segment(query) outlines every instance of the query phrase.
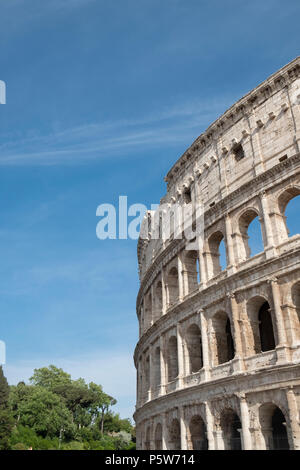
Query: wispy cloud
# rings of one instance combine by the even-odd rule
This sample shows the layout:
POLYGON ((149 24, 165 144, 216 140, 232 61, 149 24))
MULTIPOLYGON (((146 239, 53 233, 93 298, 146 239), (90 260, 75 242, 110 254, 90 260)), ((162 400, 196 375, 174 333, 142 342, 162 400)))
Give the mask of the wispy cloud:
POLYGON ((95 159, 103 159, 113 156, 121 156, 130 151, 134 156, 146 146, 150 148, 162 147, 188 143, 192 138, 196 138, 213 120, 229 106, 233 99, 223 98, 219 100, 185 102, 180 105, 166 107, 155 113, 135 119, 125 119, 85 124, 68 128, 57 129, 45 135, 39 135, 38 130, 30 130, 30 136, 4 141, 0 147, 0 165, 13 165, 36 164, 41 165, 74 164, 95 159))

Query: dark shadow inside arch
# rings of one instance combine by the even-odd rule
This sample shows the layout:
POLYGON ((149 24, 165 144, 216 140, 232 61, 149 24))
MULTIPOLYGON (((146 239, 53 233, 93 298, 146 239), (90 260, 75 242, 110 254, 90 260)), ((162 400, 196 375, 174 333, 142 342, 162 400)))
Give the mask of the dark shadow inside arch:
POLYGON ((275 349, 275 340, 274 336, 272 320, 269 303, 265 302, 261 307, 258 314, 259 326, 260 337, 261 347, 261 352, 269 351, 275 349))

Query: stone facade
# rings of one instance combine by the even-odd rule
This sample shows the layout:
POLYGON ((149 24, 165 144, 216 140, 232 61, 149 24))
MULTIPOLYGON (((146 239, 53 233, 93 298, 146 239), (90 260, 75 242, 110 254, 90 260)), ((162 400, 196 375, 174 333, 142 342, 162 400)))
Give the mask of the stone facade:
POLYGON ((204 241, 192 251, 187 249, 187 239, 171 237, 165 240, 151 238, 151 226, 147 238, 138 241, 138 257, 141 286, 136 300, 140 335, 134 356, 137 373, 137 402, 135 415, 138 449, 249 449, 300 448, 299 410, 300 406, 300 234, 290 237, 285 212, 289 201, 300 194, 300 57, 273 75, 231 107, 199 137, 174 165, 166 177, 167 193, 160 203, 170 207, 175 203, 190 206, 192 223, 199 203, 204 209, 204 241), (252 257, 249 247, 248 227, 257 217, 260 223, 264 250, 252 257), (222 239, 226 249, 227 267, 222 270, 219 260, 219 250, 222 239))

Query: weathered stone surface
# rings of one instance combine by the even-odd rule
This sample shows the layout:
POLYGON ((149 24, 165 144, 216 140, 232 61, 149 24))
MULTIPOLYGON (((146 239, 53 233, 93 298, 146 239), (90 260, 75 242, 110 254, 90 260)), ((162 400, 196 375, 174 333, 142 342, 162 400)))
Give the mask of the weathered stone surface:
POLYGON ((208 128, 191 146, 175 164, 166 177, 167 193, 160 204, 189 204, 194 214, 199 204, 204 207, 204 241, 193 251, 187 250, 186 239, 154 240, 149 232, 147 239, 138 241, 138 255, 141 284, 137 300, 137 311, 140 328, 140 337, 134 356, 137 373, 137 404, 135 416, 137 428, 137 449, 168 449, 231 449, 240 446, 245 449, 300 448, 299 406, 300 398, 300 234, 289 238, 285 209, 290 200, 300 194, 300 58, 297 58, 244 97, 208 128), (247 232, 249 225, 258 216, 265 250, 251 258, 247 232), (222 238, 226 244, 227 268, 221 272, 219 262, 219 246, 222 238))

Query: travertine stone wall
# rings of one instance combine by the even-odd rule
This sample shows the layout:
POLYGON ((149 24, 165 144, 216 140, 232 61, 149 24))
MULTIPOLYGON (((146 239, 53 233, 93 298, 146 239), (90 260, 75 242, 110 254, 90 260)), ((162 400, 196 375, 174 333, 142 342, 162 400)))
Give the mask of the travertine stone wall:
POLYGON ((147 237, 138 241, 138 259, 141 284, 137 300, 140 337, 134 356, 137 373, 137 403, 135 417, 137 428, 137 449, 247 449, 300 448, 299 406, 300 402, 300 221, 298 234, 290 237, 285 212, 289 201, 300 194, 300 58, 297 58, 249 93, 234 105, 199 137, 174 165, 166 177, 167 193, 160 203, 169 207, 177 203, 189 207, 192 221, 199 205, 204 211, 204 240, 191 251, 187 249, 187 240, 171 237, 164 241, 151 238, 151 226, 147 237), (258 217, 264 249, 257 255, 251 256, 247 227, 258 217), (227 265, 222 271, 219 260, 220 242, 225 241, 227 265))

